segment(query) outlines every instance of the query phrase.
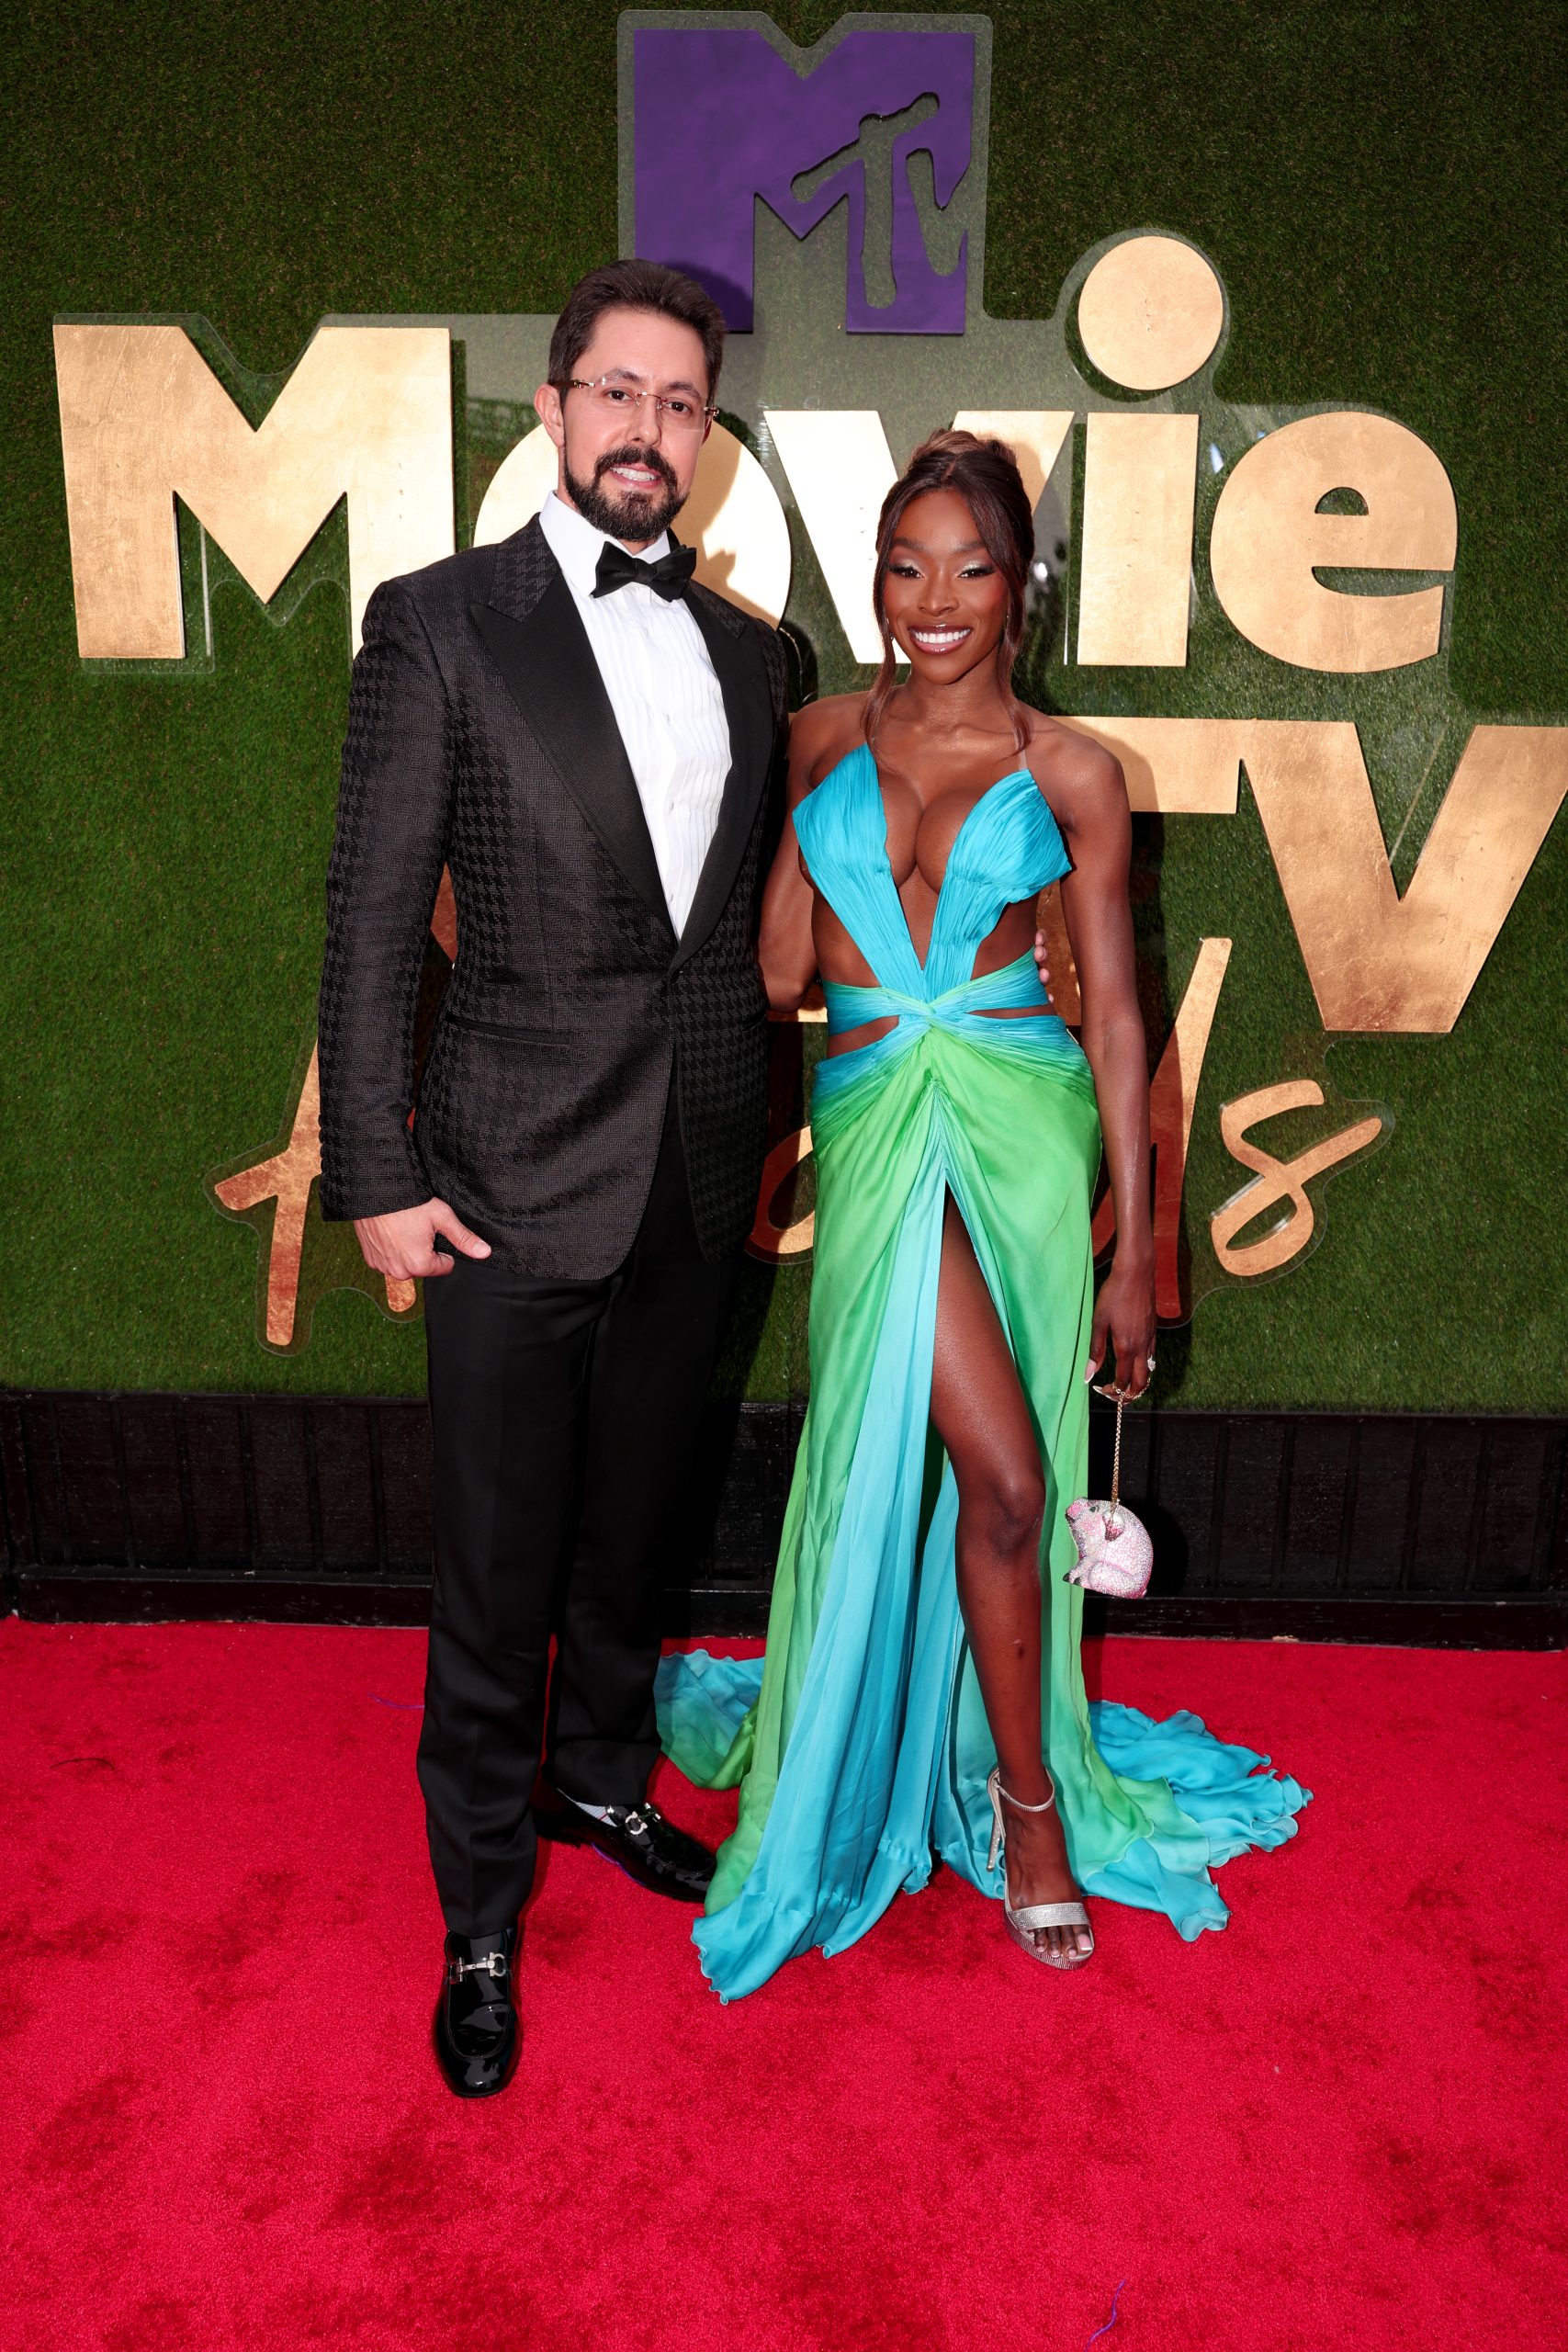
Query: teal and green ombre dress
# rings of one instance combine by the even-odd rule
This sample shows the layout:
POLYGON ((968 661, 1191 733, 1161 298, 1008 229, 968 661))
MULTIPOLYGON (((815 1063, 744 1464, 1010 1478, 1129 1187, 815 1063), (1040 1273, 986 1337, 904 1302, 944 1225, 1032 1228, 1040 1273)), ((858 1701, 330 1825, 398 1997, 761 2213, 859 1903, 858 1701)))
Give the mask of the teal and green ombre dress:
POLYGON ((1093 1299, 1089 1211, 1101 1146, 1092 1077, 1079 1047, 1058 1018, 987 1019, 987 1010, 1040 1005, 1032 957, 974 979, 976 951, 1010 904, 1031 898, 1070 867, 1050 808, 1026 770, 1003 777, 971 809, 950 853, 925 967, 917 958, 887 857, 884 808, 873 756, 863 746, 845 758, 797 808, 796 831, 811 878, 850 932, 881 986, 826 989, 833 1033, 896 1014, 897 1026, 872 1043, 818 1063, 811 1108, 818 1194, 809 1342, 811 1395, 781 1543, 764 1661, 676 1656, 660 1668, 658 1708, 666 1751, 699 1784, 740 1786, 739 1813, 694 1933, 706 1976, 727 2000, 756 1989, 791 1955, 843 1950, 873 1926, 897 1893, 923 1886, 936 1855, 993 1897, 1003 1879, 985 1867, 990 1819, 984 1782, 997 1758, 955 1596, 955 1481, 928 1427, 944 1196, 957 1200, 1029 1398, 1048 1486, 1042 1548, 1043 1724, 1072 1864, 1086 1893, 1166 1911, 1184 1938, 1226 1921, 1208 1866, 1292 1837, 1303 1793, 1292 1781, 1256 1772, 1260 1758, 1214 1740, 1190 1713, 1156 1724, 1128 1707, 1087 1704, 1080 1667, 1081 1590, 1062 1581, 1076 1555, 1064 1510, 1087 1486, 1087 1349, 1093 1299))

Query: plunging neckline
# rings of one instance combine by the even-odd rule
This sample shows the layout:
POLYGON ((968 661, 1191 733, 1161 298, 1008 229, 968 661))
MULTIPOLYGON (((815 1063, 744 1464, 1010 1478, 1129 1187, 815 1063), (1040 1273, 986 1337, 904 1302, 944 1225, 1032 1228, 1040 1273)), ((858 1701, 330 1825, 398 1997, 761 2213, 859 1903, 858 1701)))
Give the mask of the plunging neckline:
MULTIPOLYGON (((1025 778, 1043 801, 1037 780, 1026 767, 1017 767, 987 787, 966 811, 950 844, 942 882, 936 887, 931 938, 923 958, 917 950, 898 885, 892 872, 886 806, 875 755, 869 744, 864 743, 855 748, 867 757, 881 813, 881 860, 915 964, 924 978, 935 940, 942 894, 954 857, 968 828, 992 797, 1004 786, 1025 778)), ((976 955, 983 943, 976 942, 976 955)))
POLYGON ((798 842, 808 879, 836 913, 880 988, 892 987, 922 1001, 974 977, 977 953, 1005 911, 1072 867, 1052 809, 1031 769, 1019 765, 991 782, 964 811, 949 848, 924 958, 917 953, 908 914, 894 879, 888 844, 889 817, 874 758, 863 741, 846 752, 804 798, 796 812, 798 842))

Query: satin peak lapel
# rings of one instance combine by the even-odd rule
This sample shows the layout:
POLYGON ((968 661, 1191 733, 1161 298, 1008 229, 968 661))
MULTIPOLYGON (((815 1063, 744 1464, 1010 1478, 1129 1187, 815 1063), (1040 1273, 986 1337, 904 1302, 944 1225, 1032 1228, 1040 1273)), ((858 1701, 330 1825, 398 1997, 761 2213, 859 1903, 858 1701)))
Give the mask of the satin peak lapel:
POLYGON ((615 864, 673 936, 673 931, 641 801, 610 702, 571 594, 536 522, 503 546, 488 603, 471 606, 472 618, 513 698, 581 812, 615 864))
POLYGON ((728 903, 748 842, 770 769, 773 742, 773 717, 767 673, 754 630, 739 612, 697 592, 688 595, 688 606, 703 636, 720 686, 729 733, 731 760, 714 834, 671 968, 677 967, 705 944, 728 903))

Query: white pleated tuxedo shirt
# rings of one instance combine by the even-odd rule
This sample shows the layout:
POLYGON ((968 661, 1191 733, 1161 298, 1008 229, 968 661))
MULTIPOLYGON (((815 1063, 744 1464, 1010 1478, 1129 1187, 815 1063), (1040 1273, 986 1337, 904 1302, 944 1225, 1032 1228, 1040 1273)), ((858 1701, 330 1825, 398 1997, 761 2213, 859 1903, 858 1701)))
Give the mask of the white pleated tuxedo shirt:
MULTIPOLYGON (((647 587, 629 583, 599 599, 592 594, 604 535, 551 491, 539 513, 542 530, 574 597, 623 741, 645 815, 671 919, 678 937, 683 930, 714 834, 732 754, 722 693, 699 628, 682 598, 665 600, 647 587)), ((667 533, 639 553, 639 560, 654 562, 670 549, 667 533)))

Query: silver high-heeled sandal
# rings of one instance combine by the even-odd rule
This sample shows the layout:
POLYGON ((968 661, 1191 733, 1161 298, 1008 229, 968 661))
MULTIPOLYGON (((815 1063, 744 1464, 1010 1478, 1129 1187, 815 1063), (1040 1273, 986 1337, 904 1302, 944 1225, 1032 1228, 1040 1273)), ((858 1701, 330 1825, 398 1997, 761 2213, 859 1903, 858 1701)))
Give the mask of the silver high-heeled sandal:
POLYGON ((1081 1966, 1092 1956, 1094 1946, 1092 1927, 1082 1900, 1030 1905, 1014 1909, 1009 1901, 1005 1863, 1006 1838, 1002 1811, 1002 1799, 1021 1812, 1037 1814, 1048 1811, 1055 1804, 1055 1784, 1044 1804, 1026 1805, 1001 1787, 998 1766, 987 1776, 987 1790, 992 1805, 994 1823, 987 1869, 995 1869, 999 1857, 1003 1863, 1002 1905, 1006 1927, 1014 1942, 1030 1957, 1059 1970, 1071 1970, 1081 1966), (1087 1928, 1090 1934, 1089 1949, 1065 1953, 1041 1948, 1033 1939, 1036 1931, 1054 1926, 1087 1928))

